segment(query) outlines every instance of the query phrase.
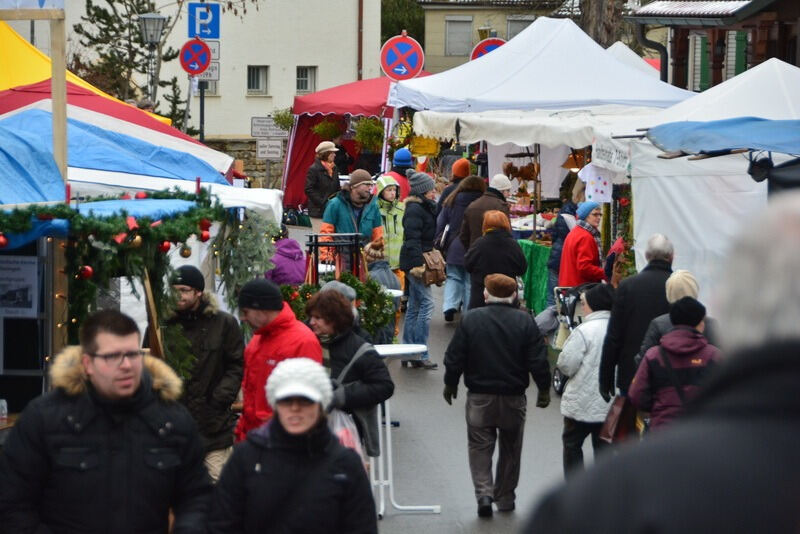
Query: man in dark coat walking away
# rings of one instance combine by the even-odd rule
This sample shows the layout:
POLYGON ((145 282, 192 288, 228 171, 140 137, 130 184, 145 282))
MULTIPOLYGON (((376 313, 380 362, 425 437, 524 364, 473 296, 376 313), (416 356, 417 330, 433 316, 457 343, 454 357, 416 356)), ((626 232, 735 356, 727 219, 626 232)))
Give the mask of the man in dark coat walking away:
POLYGON ((102 310, 91 315, 81 324, 80 345, 68 347, 53 360, 50 372, 53 389, 37 398, 26 407, 9 436, 0 455, 0 525, 4 532, 70 534, 79 532, 133 534, 158 534, 168 532, 171 512, 174 516, 171 532, 181 534, 204 532, 211 483, 203 463, 203 449, 195 423, 186 408, 177 402, 183 385, 173 370, 162 360, 143 355, 137 322, 116 310, 102 310))
POLYGON ((655 234, 648 239, 645 254, 648 264, 640 273, 622 281, 617 290, 604 344, 600 367, 599 382, 600 393, 607 402, 615 393, 614 378, 615 368, 617 372, 616 384, 624 395, 636 371, 634 360, 639 351, 643 337, 652 319, 670 310, 666 297, 665 284, 672 271, 671 266, 674 254, 673 244, 662 234, 655 234))
POLYGON ((469 205, 465 210, 459 238, 467 251, 475 241, 483 235, 482 229, 484 214, 489 211, 494 210, 502 211, 506 216, 510 218, 510 210, 507 199, 511 192, 512 185, 510 181, 505 175, 497 174, 490 181, 489 186, 484 194, 469 205))
POLYGON ((517 286, 513 278, 500 274, 492 274, 485 277, 485 297, 487 306, 469 311, 462 319, 447 349, 445 357, 444 398, 449 405, 456 396, 459 379, 462 374, 467 388, 466 411, 469 457, 470 468, 480 517, 491 517, 493 501, 499 511, 511 511, 515 509, 515 491, 519 477, 523 435, 527 406, 525 391, 529 384, 528 373, 532 376, 538 388, 537 407, 544 408, 549 405, 550 374, 546 348, 542 336, 530 315, 514 306, 517 286), (499 448, 496 476, 492 476, 492 456, 499 432, 499 448))
POLYGON ((717 290, 720 333, 725 356, 683 414, 666 432, 655 433, 638 445, 620 448, 619 455, 606 455, 594 467, 542 499, 533 518, 522 532, 539 534, 593 532, 646 533, 689 532, 751 533, 756 532, 796 532, 800 521, 796 490, 800 485, 800 457, 797 453, 797 437, 800 432, 800 396, 796 393, 800 377, 800 329, 796 328, 800 309, 800 195, 794 192, 771 197, 768 209, 754 217, 759 223, 750 227, 727 248, 732 252, 717 290))
POLYGON ((205 285, 202 273, 194 266, 182 266, 177 271, 172 287, 179 293, 175 315, 166 322, 181 325, 184 335, 189 342, 196 360, 185 384, 185 392, 182 400, 196 421, 204 442, 206 455, 205 463, 212 480, 216 481, 224 464, 232 452, 234 437, 233 432, 237 419, 230 407, 237 398, 243 375, 243 337, 238 321, 230 314, 220 311, 213 295, 204 291, 205 285))
POLYGON ((451 170, 451 181, 442 192, 436 204, 436 214, 437 218, 442 210, 444 201, 454 192, 462 180, 471 174, 471 165, 468 159, 464 158, 460 158, 453 163, 451 170))

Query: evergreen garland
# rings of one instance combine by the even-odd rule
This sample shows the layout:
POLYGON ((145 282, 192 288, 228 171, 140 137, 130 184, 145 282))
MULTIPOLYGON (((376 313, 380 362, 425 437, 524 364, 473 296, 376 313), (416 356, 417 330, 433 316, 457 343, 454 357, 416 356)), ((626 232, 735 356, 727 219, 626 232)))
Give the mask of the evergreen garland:
POLYGON ((238 309, 238 295, 243 285, 254 278, 261 277, 274 266, 270 260, 274 253, 274 237, 280 232, 277 226, 255 211, 246 210, 244 220, 240 222, 233 217, 225 218, 212 245, 213 253, 218 263, 217 274, 219 274, 226 288, 226 299, 229 310, 238 309))

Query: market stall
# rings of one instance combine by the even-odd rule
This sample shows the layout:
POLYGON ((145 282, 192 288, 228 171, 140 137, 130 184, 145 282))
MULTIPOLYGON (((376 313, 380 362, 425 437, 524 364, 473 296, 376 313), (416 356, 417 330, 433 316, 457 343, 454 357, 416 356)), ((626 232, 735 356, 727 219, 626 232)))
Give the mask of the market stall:
POLYGON ((709 297, 712 293, 731 240, 741 226, 748 224, 753 213, 764 207, 767 201, 767 189, 765 183, 756 183, 747 173, 749 159, 743 153, 693 161, 686 158, 664 159, 660 150, 647 140, 639 129, 677 121, 713 120, 749 116, 773 119, 800 119, 800 94, 795 88, 800 87, 800 69, 777 59, 771 59, 746 71, 683 102, 649 117, 618 123, 607 128, 600 128, 593 147, 593 163, 615 171, 627 172, 631 180, 633 203, 633 237, 637 268, 641 269, 646 263, 642 244, 655 232, 665 233, 673 242, 676 252, 674 267, 691 270, 700 283, 701 298, 713 303, 709 297), (615 140, 614 136, 634 136, 615 140))

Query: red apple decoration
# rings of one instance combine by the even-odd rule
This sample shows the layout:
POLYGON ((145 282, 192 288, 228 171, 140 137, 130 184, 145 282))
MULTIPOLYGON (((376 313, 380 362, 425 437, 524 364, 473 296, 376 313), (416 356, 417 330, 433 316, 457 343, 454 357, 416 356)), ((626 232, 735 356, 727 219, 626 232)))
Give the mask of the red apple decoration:
POLYGON ((5 248, 7 245, 8 247, 8 239, 2 234, 0 234, 0 248, 5 248))
POLYGON ((79 277, 84 280, 91 279, 94 273, 92 266, 85 265, 80 267, 79 272, 79 277))
POLYGON ((165 240, 160 244, 158 248, 162 253, 166 253, 170 250, 171 244, 171 242, 165 240))
POLYGON ((130 194, 126 193, 125 193, 120 196, 121 201, 122 200, 129 200, 132 198, 130 194))
POLYGON ((208 219, 204 218, 200 220, 198 224, 200 229, 204 231, 208 231, 210 228, 212 223, 208 219))
POLYGON ((140 191, 135 194, 135 199, 143 199, 148 198, 147 193, 140 191))
POLYGON ((201 242, 207 242, 210 238, 211 236, 209 231, 207 230, 203 230, 200 234, 199 238, 201 242))

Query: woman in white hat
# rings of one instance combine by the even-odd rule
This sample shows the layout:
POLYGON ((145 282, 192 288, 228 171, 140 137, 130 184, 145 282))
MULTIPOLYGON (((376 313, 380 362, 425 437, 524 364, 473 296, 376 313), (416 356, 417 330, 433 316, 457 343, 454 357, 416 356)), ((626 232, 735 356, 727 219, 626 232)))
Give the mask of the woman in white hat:
POLYGON ((266 387, 268 401, 275 409, 276 417, 249 433, 246 440, 236 446, 217 483, 209 515, 209 532, 213 534, 278 532, 329 533, 377 533, 376 512, 369 481, 359 454, 342 446, 327 426, 326 409, 333 397, 331 382, 327 372, 321 365, 308 358, 291 358, 278 364, 269 377, 266 387))
POLYGON ((310 217, 321 219, 328 199, 340 190, 339 175, 335 163, 335 155, 338 150, 332 141, 323 141, 315 148, 316 158, 308 170, 304 190, 308 199, 307 206, 310 217))

